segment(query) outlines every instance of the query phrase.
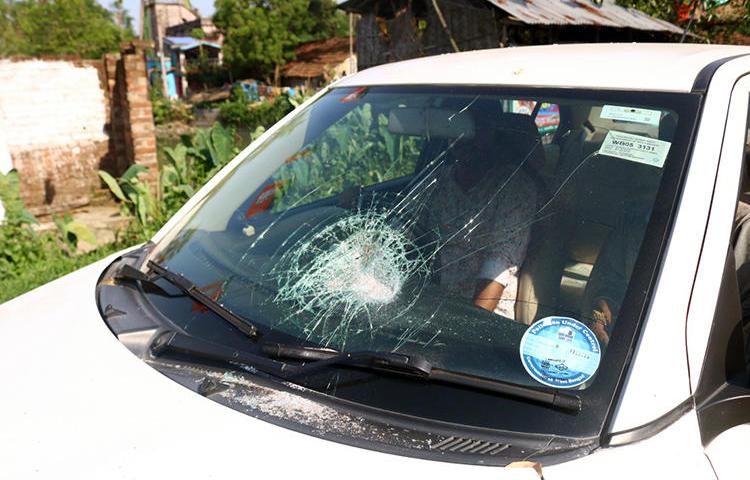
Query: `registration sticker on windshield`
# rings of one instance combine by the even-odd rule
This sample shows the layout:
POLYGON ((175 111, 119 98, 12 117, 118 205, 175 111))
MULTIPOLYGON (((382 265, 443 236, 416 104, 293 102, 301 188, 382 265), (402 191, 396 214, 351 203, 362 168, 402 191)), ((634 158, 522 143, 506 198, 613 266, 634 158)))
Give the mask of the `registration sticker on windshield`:
POLYGON ((610 105, 603 105, 601 112, 600 117, 606 119, 652 125, 658 127, 660 122, 662 112, 658 110, 653 110, 629 107, 610 105))
POLYGON ((600 345, 594 333, 585 325, 579 321, 568 317, 547 317, 532 324, 523 335, 520 345, 520 353, 522 364, 529 375, 543 385, 556 388, 574 388, 584 383, 592 377, 597 370, 601 359, 600 345))
POLYGON ((599 150, 599 154, 615 157, 640 163, 660 168, 662 168, 672 143, 639 135, 610 130, 604 140, 599 150))

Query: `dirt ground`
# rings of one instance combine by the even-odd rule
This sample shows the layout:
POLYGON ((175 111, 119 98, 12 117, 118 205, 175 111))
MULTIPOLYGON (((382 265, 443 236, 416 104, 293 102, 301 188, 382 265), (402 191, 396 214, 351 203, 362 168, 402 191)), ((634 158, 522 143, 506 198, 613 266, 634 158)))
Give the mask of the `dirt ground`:
MULTIPOLYGON (((122 215, 118 206, 114 205, 105 205, 101 206, 89 206, 80 208, 70 212, 74 219, 88 226, 97 240, 97 245, 91 245, 85 242, 79 242, 79 252, 84 253, 92 250, 98 246, 110 243, 115 240, 115 232, 125 227, 128 221, 127 217, 122 215)), ((40 231, 54 230, 56 227, 51 217, 41 217, 39 225, 35 227, 35 230, 40 231)))

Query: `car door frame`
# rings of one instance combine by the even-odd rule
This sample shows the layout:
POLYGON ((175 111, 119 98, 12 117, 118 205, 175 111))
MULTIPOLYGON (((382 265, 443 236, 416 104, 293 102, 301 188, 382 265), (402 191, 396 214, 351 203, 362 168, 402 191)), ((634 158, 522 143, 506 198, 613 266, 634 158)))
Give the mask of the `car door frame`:
POLYGON ((750 74, 737 78, 730 100, 708 223, 692 298, 686 331, 686 340, 691 371, 691 384, 702 443, 719 479, 739 477, 746 467, 740 448, 750 442, 750 385, 744 359, 741 306, 731 238, 743 175, 749 174, 745 170, 745 152, 750 126, 750 74), (732 442, 720 438, 730 431, 732 442))

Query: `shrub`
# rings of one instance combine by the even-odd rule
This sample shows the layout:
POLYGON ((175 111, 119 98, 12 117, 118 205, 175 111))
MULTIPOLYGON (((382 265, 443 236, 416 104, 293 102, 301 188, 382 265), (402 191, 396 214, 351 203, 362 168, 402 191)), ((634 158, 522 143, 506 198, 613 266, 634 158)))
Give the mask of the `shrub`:
POLYGON ((30 226, 38 223, 35 217, 26 211, 20 199, 20 182, 16 170, 4 175, 0 174, 0 199, 5 209, 5 219, 0 226, 0 280, 11 277, 24 265, 30 264, 41 260, 48 250, 55 247, 54 243, 50 242, 48 238, 36 234, 30 226))
POLYGON ((34 216, 24 209, 19 193, 20 182, 17 171, 12 171, 7 174, 0 174, 0 197, 5 209, 5 219, 0 226, 0 303, 83 265, 75 253, 78 241, 83 240, 95 244, 95 238, 86 226, 76 221, 68 214, 53 218, 57 227, 57 231, 40 233, 35 232, 31 226, 38 223, 34 216))
POLYGON ((267 129, 276 123, 293 110, 295 106, 287 95, 279 95, 272 101, 265 100, 257 103, 249 104, 242 98, 233 97, 230 101, 226 102, 220 106, 219 120, 226 125, 247 128, 254 131, 259 125, 267 129))
POLYGON ((146 166, 132 165, 120 178, 116 179, 106 172, 100 170, 99 175, 120 202, 125 213, 132 217, 134 221, 125 233, 131 238, 145 240, 154 234, 193 194, 202 185, 240 151, 234 143, 234 134, 217 123, 211 129, 198 129, 192 137, 184 136, 179 144, 174 147, 163 147, 165 158, 161 170, 161 181, 160 202, 153 196, 148 185, 137 176, 147 170, 146 166))
POLYGON ((193 114, 191 106, 178 100, 171 100, 164 95, 161 89, 157 84, 149 89, 149 94, 152 105, 152 110, 155 124, 160 125, 173 122, 190 123, 193 118, 193 114))
POLYGON ((123 212, 134 218, 144 235, 155 232, 154 226, 162 224, 162 212, 159 204, 152 193, 149 185, 138 177, 139 174, 148 171, 147 167, 135 164, 130 166, 120 178, 116 179, 106 172, 98 171, 100 177, 107 185, 112 193, 121 203, 123 212))

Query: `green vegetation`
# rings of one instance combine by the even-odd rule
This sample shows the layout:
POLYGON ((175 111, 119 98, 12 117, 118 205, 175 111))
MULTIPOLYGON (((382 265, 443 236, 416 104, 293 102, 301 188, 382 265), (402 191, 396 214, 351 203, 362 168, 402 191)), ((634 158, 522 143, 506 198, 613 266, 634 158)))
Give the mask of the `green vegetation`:
POLYGON ((155 125, 161 125, 174 122, 189 123, 192 121, 193 117, 192 107, 188 104, 177 100, 171 100, 164 95, 158 81, 154 85, 149 88, 149 94, 151 102, 154 121, 155 125))
POLYGON ((283 194, 279 195, 273 205, 274 210, 281 211, 291 206, 312 202, 338 194, 349 188, 369 185, 412 174, 421 148, 422 138, 398 135, 389 131, 386 114, 373 115, 369 103, 362 107, 353 110, 331 127, 314 143, 309 145, 300 152, 296 161, 288 163, 276 172, 274 178, 278 185, 283 185, 283 194))
MULTIPOLYGON (((84 58, 99 58, 105 53, 118 50, 120 43, 134 37, 132 31, 125 26, 121 28, 113 22, 113 14, 93 0, 0 0, 0 56, 13 55, 75 55, 84 58)), ((127 26, 127 18, 123 20, 127 26)))
POLYGON ((198 129, 192 137, 183 137, 181 142, 175 146, 163 148, 165 158, 160 173, 160 190, 158 199, 154 196, 149 186, 139 175, 148 171, 146 167, 133 164, 120 178, 115 178, 106 172, 100 170, 99 175, 113 194, 121 203, 124 213, 134 219, 128 229, 128 236, 144 240, 151 237, 193 194, 200 187, 239 152, 239 148, 235 145, 233 133, 216 123, 211 129, 198 129))
MULTIPOLYGON (((663 19, 685 27, 688 23, 690 12, 695 11, 694 19, 690 26, 690 33, 709 40, 713 43, 737 43, 734 35, 750 35, 750 1, 730 2, 719 0, 616 0, 617 4, 637 9, 657 18, 663 19)), ((746 39, 740 38, 740 43, 746 43, 746 39)), ((696 41, 689 37, 687 41, 696 41)))
POLYGON ((240 127, 253 130, 261 126, 267 128, 276 123, 295 108, 294 100, 286 95, 281 95, 270 101, 266 101, 249 103, 241 89, 236 89, 232 94, 230 100, 218 106, 220 110, 219 119, 223 124, 234 127, 240 127))
POLYGON ((25 210, 19 196, 19 180, 17 172, 12 171, 5 175, 0 174, 0 198, 5 209, 5 220, 0 226, 0 303, 7 300, 100 258, 124 246, 112 245, 81 256, 74 255, 79 241, 95 243, 93 235, 86 226, 74 220, 68 215, 53 218, 58 230, 39 233, 33 230, 32 226, 38 223, 36 218, 25 210))
POLYGON ((265 79, 267 83, 277 83, 281 67, 294 58, 294 48, 303 42, 346 34, 346 15, 336 10, 334 0, 268 0, 261 2, 250 0, 215 0, 214 24, 225 33, 223 52, 225 61, 238 78, 249 77, 265 79))
POLYGON ((0 303, 4 302, 88 265, 131 245, 125 242, 116 242, 101 247, 91 252, 76 256, 70 256, 58 254, 49 254, 39 261, 33 264, 29 264, 24 268, 17 269, 11 277, 3 275, 0 279, 0 303))
MULTIPOLYGON (((32 227, 38 220, 25 210, 19 196, 19 179, 16 171, 0 176, 0 198, 6 211, 5 221, 0 226, 0 303, 46 283, 124 248, 147 240, 209 179, 233 158, 240 150, 234 131, 217 124, 209 129, 199 129, 191 136, 183 136, 175 147, 163 146, 164 157, 160 170, 160 190, 156 197, 141 177, 148 169, 138 165, 131 166, 120 178, 114 178, 105 172, 100 172, 100 176, 120 202, 123 210, 132 220, 125 230, 117 233, 115 242, 81 255, 76 254, 78 242, 95 243, 93 236, 87 228, 67 214, 52 219, 58 228, 51 232, 37 233, 32 227)), ((278 119, 274 114, 264 117, 269 123, 256 126, 249 137, 253 140, 278 119)), ((291 109, 298 102, 286 100, 291 109)))
MULTIPOLYGON (((124 213, 132 219, 127 228, 116 235, 117 241, 83 255, 75 255, 78 242, 95 243, 91 232, 68 215, 55 218, 56 232, 38 233, 31 228, 37 220, 24 209, 19 196, 18 175, 14 172, 0 177, 0 196, 6 209, 6 221, 0 228, 0 303, 124 248, 147 240, 206 182, 240 152, 234 131, 217 124, 209 129, 199 129, 191 136, 183 136, 176 146, 162 146, 164 156, 160 169, 160 190, 156 195, 142 177, 147 168, 134 164, 118 179, 104 172, 98 173, 120 203, 124 213)), ((304 197, 306 202, 340 193, 349 187, 372 184, 412 173, 420 149, 419 138, 396 135, 388 130, 385 114, 374 115, 369 104, 348 113, 318 140, 301 151, 297 160, 289 163, 277 172, 275 179, 279 181, 281 195, 274 204, 274 209, 286 208, 304 197), (308 195, 311 190, 321 185, 329 185, 327 189, 308 195)), ((275 114, 268 113, 251 134, 252 141, 278 119, 279 112, 296 107, 301 99, 280 98, 264 107, 275 114)))

